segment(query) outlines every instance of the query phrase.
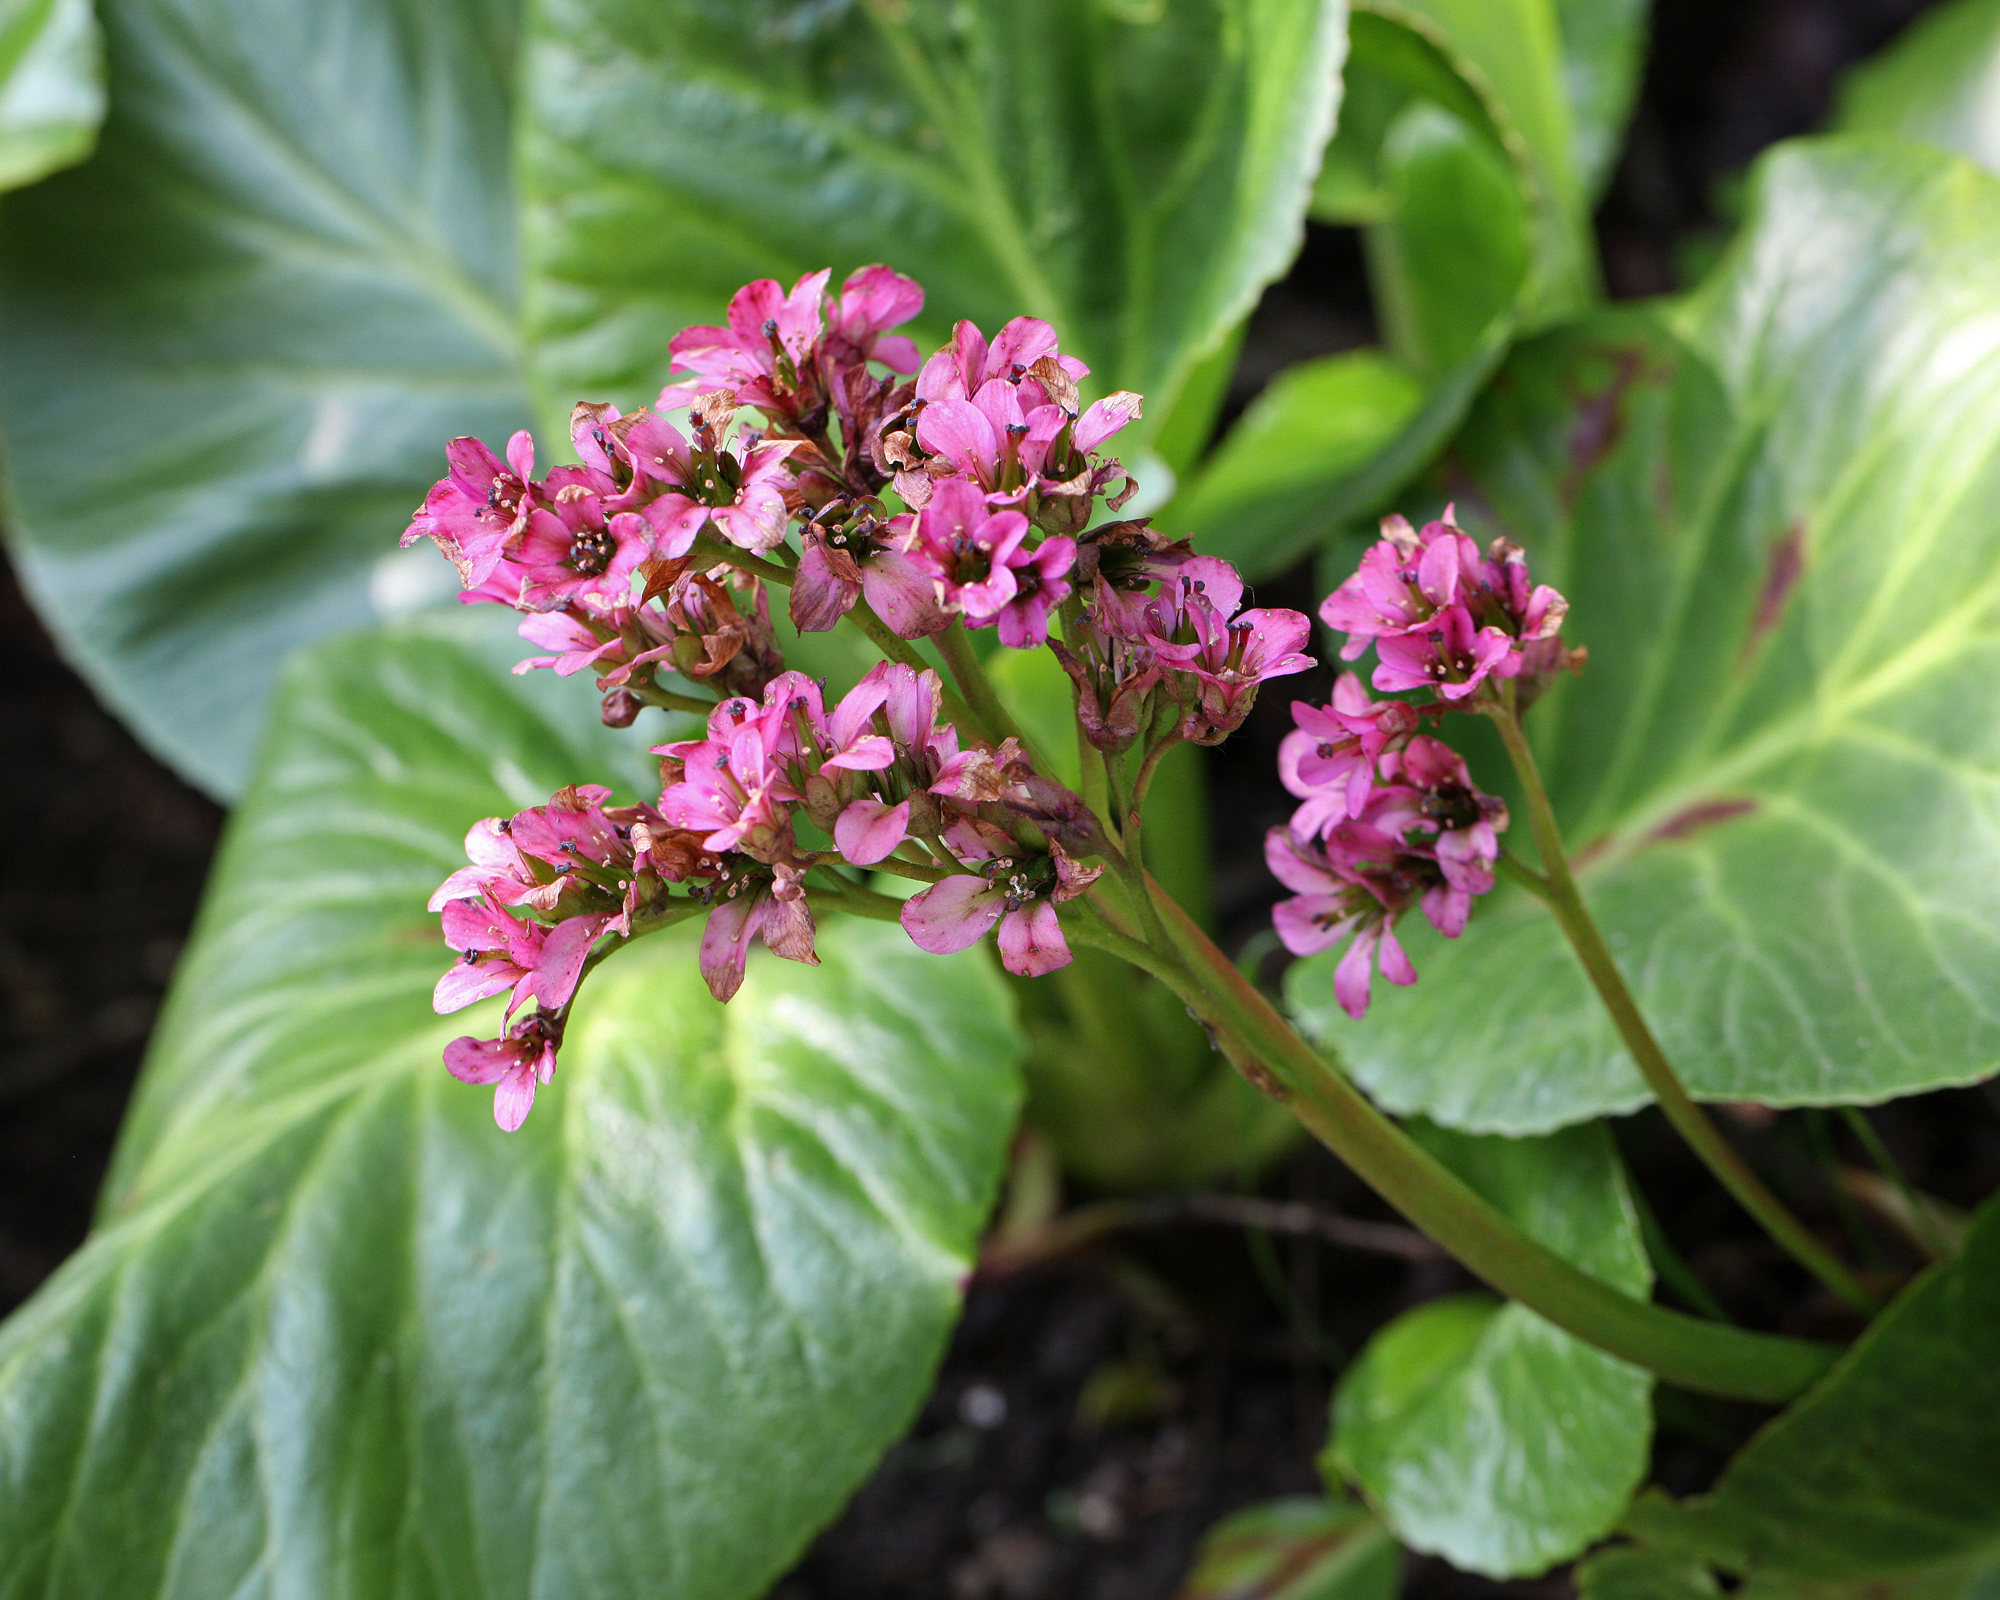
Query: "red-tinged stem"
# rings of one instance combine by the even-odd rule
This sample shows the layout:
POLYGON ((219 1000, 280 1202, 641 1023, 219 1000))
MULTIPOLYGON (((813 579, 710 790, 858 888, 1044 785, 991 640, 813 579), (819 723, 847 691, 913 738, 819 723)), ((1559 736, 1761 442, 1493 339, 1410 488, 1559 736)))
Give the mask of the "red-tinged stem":
POLYGON ((1543 872, 1538 875, 1521 868, 1510 874, 1540 895, 1554 915, 1665 1116, 1695 1154, 1766 1232, 1838 1296, 1866 1315, 1878 1306, 1846 1266, 1774 1195, 1695 1102, 1668 1061, 1635 1002, 1577 886, 1545 786, 1510 698, 1492 715, 1523 788, 1543 872))
POLYGON ((1687 1388, 1768 1403, 1789 1400, 1822 1375, 1838 1353, 1832 1347, 1715 1324, 1627 1296, 1543 1247, 1407 1136, 1313 1050, 1177 905, 1148 880, 1154 904, 1174 943, 1171 952, 1149 948, 1083 917, 1076 928, 1083 939, 1124 956, 1169 985, 1222 1040, 1231 1058, 1253 1083, 1288 1106, 1305 1126, 1405 1217, 1489 1284, 1593 1345, 1687 1388))

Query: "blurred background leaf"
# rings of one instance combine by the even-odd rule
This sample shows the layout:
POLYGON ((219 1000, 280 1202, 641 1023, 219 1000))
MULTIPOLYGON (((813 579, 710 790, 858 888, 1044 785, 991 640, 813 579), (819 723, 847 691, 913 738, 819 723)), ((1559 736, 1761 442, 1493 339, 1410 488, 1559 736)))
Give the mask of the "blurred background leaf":
POLYGON ((707 319, 740 281, 887 260, 927 285, 924 331, 940 343, 960 316, 992 330, 1014 314, 1042 316, 1095 371, 1094 387, 1147 394, 1146 437, 1166 425, 1195 367, 1219 348, 1298 249, 1307 190, 1333 126, 1346 33, 1342 0, 1180 0, 1137 8, 1095 0, 986 0, 947 7, 872 0, 847 8, 764 0, 720 10, 683 0, 546 0, 532 34, 526 153, 541 386, 552 411, 582 392, 638 402, 667 375, 667 338, 682 324, 707 319))
POLYGON ((508 0, 104 0, 112 112, 89 163, 9 198, 0 213, 0 424, 7 434, 12 555, 31 599, 98 693, 163 760, 211 792, 228 797, 242 786, 271 682, 295 645, 447 591, 450 575, 427 550, 397 555, 394 539, 441 466, 443 441, 463 432, 499 439, 527 420, 515 310, 518 278, 509 167, 514 11, 508 0))
POLYGON ((16 188, 84 158, 92 149, 104 111, 102 46, 89 0, 0 0, 0 190, 16 188))
POLYGON ((1993 0, 1954 0, 1921 16, 1889 49, 1852 71, 1843 84, 1835 126, 1845 131, 1894 135, 1930 143, 1968 157, 1989 171, 2000 172, 2000 4, 1993 0))

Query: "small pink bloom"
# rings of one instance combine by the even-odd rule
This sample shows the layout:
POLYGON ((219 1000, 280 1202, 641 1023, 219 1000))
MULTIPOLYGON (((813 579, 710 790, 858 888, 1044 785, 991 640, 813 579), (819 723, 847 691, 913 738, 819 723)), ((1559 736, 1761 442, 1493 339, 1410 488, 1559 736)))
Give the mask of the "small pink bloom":
POLYGON ((1030 528, 1026 517, 1014 510, 992 511, 977 487, 961 480, 949 479, 940 483, 917 521, 917 542, 911 558, 934 578, 943 608, 963 613, 970 624, 981 625, 992 621, 1019 591, 1014 567, 1026 564, 1030 553, 1020 549, 1030 528))
POLYGON ((1076 545, 1068 537, 1050 537, 1031 552, 1019 549, 1014 553, 1022 557, 1012 569, 1016 586, 1014 596, 998 611, 998 634, 1002 644, 1017 649, 1036 648, 1049 639, 1049 616, 1073 591, 1068 577, 1075 563, 1076 545))
POLYGON ((887 330, 909 321, 923 310, 925 291, 912 279, 879 264, 860 268, 844 281, 837 303, 832 307, 826 343, 829 358, 837 364, 857 364, 873 358, 900 375, 917 371, 919 357, 915 342, 906 336, 885 336, 887 330))
POLYGON ((449 1014, 482 999, 511 990, 510 1012, 534 992, 533 975, 544 953, 549 929, 540 924, 515 916, 502 907, 484 900, 454 899, 442 908, 443 935, 448 946, 460 953, 460 959, 439 979, 434 992, 434 1010, 439 1014, 449 1014))
POLYGON ((1471 696, 1489 675, 1504 679, 1517 675, 1521 658, 1511 638, 1495 626, 1475 629, 1467 610, 1454 604, 1434 614, 1427 622, 1401 634, 1379 636, 1375 641, 1379 660, 1371 681, 1377 689, 1394 692, 1428 687, 1450 702, 1471 696))
POLYGON ((779 862, 767 874, 727 872, 706 892, 713 904, 699 949, 700 970, 714 997, 724 1004, 734 996, 743 981, 751 938, 760 937, 773 954, 809 965, 819 965, 814 946, 815 925, 798 869, 779 862))
POLYGON ((484 1041, 462 1036, 445 1047, 444 1063, 453 1077, 472 1085, 496 1084, 494 1115, 502 1131, 517 1131, 531 1110, 538 1086, 552 1081, 561 1034, 559 1024, 538 1013, 518 1020, 498 1039, 484 1041))
POLYGON ((477 438, 454 439, 446 448, 449 475, 434 486, 401 538, 403 547, 428 536, 458 568, 466 588, 483 585, 511 541, 518 535, 534 505, 531 487, 534 459, 532 439, 525 430, 512 435, 507 448, 508 460, 505 464, 477 438))
POLYGON ((1400 701, 1372 701, 1356 675, 1343 673, 1336 682, 1332 703, 1321 708, 1294 701, 1292 709, 1296 730, 1284 738, 1279 751, 1280 778, 1287 790, 1304 801, 1292 817, 1292 831, 1307 839, 1350 817, 1360 817, 1373 789, 1377 761, 1389 748, 1415 731, 1417 720, 1413 709, 1400 701))
MULTIPOLYGON (((1048 857, 1021 862, 1004 853, 986 859, 983 875, 953 875, 905 900, 900 920, 915 944, 931 953, 951 953, 968 947, 997 925, 1003 967, 1019 976, 1040 976, 1069 964, 1072 958, 1054 908, 1081 893, 1101 874, 1102 868, 1083 869, 1053 842, 1048 857)), ((949 837, 962 855, 983 855, 994 847, 963 828, 949 837)))
POLYGON ((1320 847, 1301 843, 1284 829, 1271 829, 1266 838, 1266 861, 1272 873, 1296 894, 1273 909, 1273 924, 1286 948, 1298 956, 1317 953, 1352 935, 1353 942, 1335 970, 1335 997, 1350 1016, 1359 1019, 1368 1009, 1372 972, 1378 952, 1384 977, 1403 986, 1416 982, 1416 974, 1393 932, 1393 920, 1405 905, 1385 903, 1379 884, 1332 861, 1320 847))

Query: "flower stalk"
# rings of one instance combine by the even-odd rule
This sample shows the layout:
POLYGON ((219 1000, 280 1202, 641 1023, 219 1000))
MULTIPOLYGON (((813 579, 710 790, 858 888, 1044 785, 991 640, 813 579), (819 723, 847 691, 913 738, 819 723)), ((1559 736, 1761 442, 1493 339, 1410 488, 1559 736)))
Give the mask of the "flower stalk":
POLYGON ((1552 912, 1664 1115, 1697 1157, 1768 1234, 1839 1298, 1866 1315, 1879 1307, 1846 1266, 1826 1248, 1761 1180, 1693 1099, 1664 1054, 1625 983, 1574 878, 1553 809, 1511 696, 1503 697, 1492 714, 1522 788, 1543 870, 1539 875, 1517 863, 1509 874, 1543 899, 1552 912))

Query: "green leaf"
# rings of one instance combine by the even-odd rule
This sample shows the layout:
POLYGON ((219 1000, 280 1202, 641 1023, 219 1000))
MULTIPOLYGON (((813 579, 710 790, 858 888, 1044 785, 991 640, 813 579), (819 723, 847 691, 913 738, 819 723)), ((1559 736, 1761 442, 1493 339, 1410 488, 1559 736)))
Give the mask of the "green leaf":
MULTIPOLYGON (((1966 165, 1910 144, 1832 141, 1782 147, 1761 166, 1754 214, 1730 259, 1698 297, 1663 311, 1608 313, 1519 351, 1452 447, 1441 485, 1477 537, 1508 533, 1573 604, 1565 634, 1592 656, 1527 722, 1590 905, 1661 1044, 1697 1097, 1777 1104, 1864 1102, 1989 1075, 2000 1065, 2000 842, 1990 820, 2000 741, 1993 694, 2000 535, 1987 511, 2000 487, 2000 296, 1989 265, 2000 240, 2000 185, 1966 165)), ((1386 1105, 1470 1129, 1529 1132, 1643 1104, 1645 1089, 1554 924, 1537 901, 1502 890, 1455 943, 1405 919, 1418 985, 1378 990, 1367 1022, 1350 1026, 1333 1007, 1329 958, 1301 963, 1288 990, 1300 1017, 1386 1105)), ((1470 746, 1488 788, 1506 768, 1490 746, 1470 746)), ((1518 810, 1512 848, 1531 849, 1518 810)))
POLYGON ((1571 118, 1573 165, 1584 193, 1593 200, 1602 195, 1612 176, 1639 86, 1647 36, 1648 0, 1554 0, 1562 43, 1562 80, 1571 118))
POLYGON ((1023 312, 1047 319, 1106 387, 1143 390, 1156 427, 1198 362, 1223 342, 1297 250, 1309 184, 1332 127, 1346 27, 1340 0, 1172 0, 1141 8, 1082 0, 983 0, 947 7, 874 1, 839 8, 769 0, 722 8, 681 0, 552 0, 538 9, 529 59, 527 165, 543 382, 552 403, 586 391, 639 399, 667 374, 667 337, 683 323, 713 319, 742 280, 883 260, 921 279, 930 294, 923 326, 939 337, 961 316, 988 329, 1023 312))
POLYGON ((1875 1322, 1818 1386, 1755 1437, 1729 1465, 1712 1493, 1678 1507, 1649 1496, 1635 1531, 1683 1554, 1698 1555, 1758 1583, 1854 1584, 1929 1578, 1946 1594, 1974 1579, 1990 1594, 2000 1571, 2000 1375, 2000 1200, 1993 1200, 1976 1217, 1962 1254, 1930 1270, 1875 1322))
MULTIPOLYGON (((1613 1525, 1647 1469, 1651 1376, 1578 1341, 1519 1304, 1465 1294, 1432 1301, 1388 1324, 1341 1379, 1327 1464, 1356 1482, 1402 1542, 1475 1572, 1499 1577, 1539 1572, 1579 1552, 1613 1525)), ((1610 1138, 1601 1126, 1520 1140, 1458 1134, 1415 1122, 1409 1129, 1436 1155, 1543 1244, 1625 1292, 1644 1297, 1652 1282, 1637 1221, 1610 1138)))
POLYGON ((1480 350, 1487 328, 1512 315, 1528 278, 1532 246, 1511 165, 1458 117, 1429 102, 1417 101, 1398 116, 1385 135, 1382 159, 1385 186, 1393 201, 1387 216, 1365 234, 1379 317, 1390 350, 1412 370, 1437 384, 1480 350))
POLYGON ((1161 514, 1165 528, 1190 530, 1200 550, 1236 562, 1252 575, 1279 571, 1337 525, 1351 504, 1328 487, 1364 471, 1405 429, 1424 404, 1423 386, 1400 366, 1371 351, 1359 351, 1298 364, 1281 372, 1250 406, 1188 490, 1161 514))
POLYGON ((646 773, 641 743, 604 736, 569 685, 547 715, 505 673, 436 631, 407 630, 321 646, 287 672, 253 787, 233 820, 215 881, 152 1053, 95 1234, 0 1334, 0 1594, 140 1595, 744 1597, 760 1594, 908 1422, 928 1386, 997 1180, 1018 1097, 1007 997, 984 958, 927 958, 893 926, 839 922, 822 930, 820 969, 758 959, 733 1005, 716 1007, 695 973, 692 928, 658 935, 610 961, 584 986, 557 1076, 518 1135, 495 1129, 488 1095, 447 1078, 439 1048, 497 1016, 434 1017, 428 993, 447 955, 423 906, 471 819, 534 802, 565 781, 646 773))
POLYGON ((1674 1550, 1617 1546, 1596 1553, 1577 1567, 1576 1582, 1580 1600, 1719 1600, 1722 1591, 1713 1573, 1702 1560, 1674 1550))
POLYGON ((105 110, 101 40, 88 0, 0 0, 0 190, 22 186, 88 156, 105 110))
POLYGON ((1370 0, 1354 12, 1343 129, 1331 144, 1315 190, 1314 211, 1324 220, 1364 222, 1372 286, 1395 367, 1368 353, 1338 358, 1273 386, 1161 516, 1163 526, 1191 526, 1204 549, 1239 563, 1252 578, 1276 571, 1354 519, 1376 512, 1442 445, 1518 331, 1572 314, 1594 297, 1596 276, 1585 198, 1576 178, 1562 56, 1552 0, 1370 0), (1405 391, 1398 403, 1367 391, 1388 385, 1405 391))
POLYGON ((1310 1497, 1293 1497, 1256 1504, 1227 1517, 1204 1533, 1193 1568, 1175 1594, 1175 1600, 1377 1600, 1395 1600, 1401 1586, 1400 1550, 1381 1524, 1353 1503, 1310 1497))
POLYGON ((1888 134, 1925 141, 1965 156, 1990 171, 2000 171, 2000 5, 1993 0, 1956 0, 1927 10, 1887 50, 1853 70, 1843 81, 1836 124, 1843 132, 1888 134))
POLYGON ((517 269, 508 174, 514 14, 506 0, 255 0, 195 7, 172 0, 104 0, 113 111, 92 162, 8 199, 0 220, 0 421, 8 435, 14 553, 29 591, 71 659, 157 754, 218 795, 240 788, 270 683, 291 646, 451 587, 428 551, 396 556, 395 537, 442 467, 445 440, 469 432, 497 441, 526 421, 514 308, 517 269))

